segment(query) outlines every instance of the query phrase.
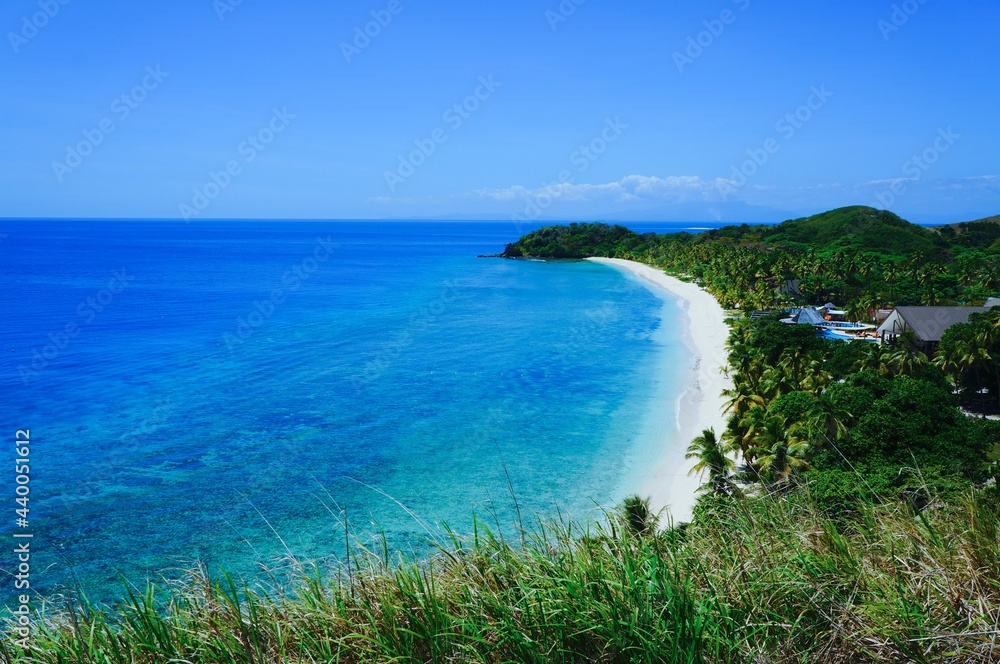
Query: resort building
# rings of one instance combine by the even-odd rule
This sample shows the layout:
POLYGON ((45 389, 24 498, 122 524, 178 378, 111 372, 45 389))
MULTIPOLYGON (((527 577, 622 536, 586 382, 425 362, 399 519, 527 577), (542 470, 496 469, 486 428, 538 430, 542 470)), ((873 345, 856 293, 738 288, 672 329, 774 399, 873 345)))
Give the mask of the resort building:
POLYGON ((878 338, 875 332, 875 326, 864 323, 850 321, 846 311, 829 302, 821 307, 803 307, 799 309, 785 309, 791 315, 782 319, 782 323, 800 325, 809 325, 813 327, 824 337, 832 340, 847 341, 857 340, 873 342, 877 342, 878 338))
POLYGON ((904 332, 912 332, 924 352, 929 355, 935 351, 944 332, 953 325, 960 323, 967 323, 972 314, 988 311, 987 307, 961 306, 899 306, 893 311, 878 329, 878 334, 883 342, 892 341, 904 332))
POLYGON ((835 327, 848 323, 846 312, 830 302, 820 307, 805 307, 798 309, 785 309, 786 313, 792 313, 791 317, 782 320, 788 324, 807 324, 818 328, 835 327))
POLYGON ((820 327, 824 326, 826 322, 822 314, 816 308, 808 307, 800 310, 789 319, 784 322, 799 324, 807 324, 816 327, 820 327))

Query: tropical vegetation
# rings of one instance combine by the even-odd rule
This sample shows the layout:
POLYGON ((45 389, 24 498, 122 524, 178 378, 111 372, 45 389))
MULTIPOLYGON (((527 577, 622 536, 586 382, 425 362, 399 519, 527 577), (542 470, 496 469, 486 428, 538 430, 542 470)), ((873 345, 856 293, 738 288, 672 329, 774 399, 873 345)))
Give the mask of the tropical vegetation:
MULTIPOLYGON (((731 321, 729 369, 733 387, 726 391, 728 422, 725 432, 707 431, 692 442, 688 457, 696 459, 696 471, 707 476, 704 494, 714 497, 785 491, 804 485, 819 507, 840 515, 858 500, 905 498, 919 504, 955 495, 990 478, 990 454, 1000 440, 1000 423, 967 418, 958 406, 1000 406, 1000 308, 947 330, 936 356, 928 357, 910 335, 904 334, 892 345, 831 341, 819 337, 811 326, 787 326, 778 321, 784 314, 731 321)), ((873 317, 876 309, 901 304, 980 304, 1000 287, 1000 226, 991 219, 934 229, 913 225, 890 212, 855 206, 770 226, 730 226, 698 234, 640 235, 617 225, 578 224, 540 229, 507 246, 505 256, 609 256, 641 261, 701 284, 727 307, 758 310, 844 301, 855 320, 873 317)))
POLYGON ((847 308, 857 320, 871 317, 878 308, 906 305, 981 304, 1000 289, 1000 224, 987 220, 931 229, 908 223, 892 213, 856 205, 772 226, 750 225, 731 226, 701 233, 639 234, 621 226, 601 224, 573 224, 540 229, 507 246, 503 255, 510 257, 577 258, 596 256, 625 258, 661 267, 671 274, 698 281, 727 308, 768 309, 787 304, 823 304, 831 300, 847 308))
MULTIPOLYGON (((903 499, 925 506, 931 499, 946 500, 991 479, 990 452, 1000 440, 1000 421, 967 417, 959 408, 950 377, 904 337, 894 346, 824 340, 809 326, 788 326, 774 316, 733 321, 730 337, 730 373, 733 386, 725 392, 728 423, 720 448, 729 458, 740 460, 740 467, 727 476, 718 471, 712 478, 712 487, 735 483, 772 492, 787 490, 792 483, 805 486, 817 506, 835 515, 853 509, 857 501, 903 499)), ((714 453, 707 453, 702 439, 694 440, 690 450, 704 466, 721 467, 714 453)))
POLYGON ((996 412, 1000 407, 1000 308, 984 313, 971 315, 968 323, 954 325, 945 331, 933 362, 946 372, 958 389, 963 402, 969 407, 981 412, 988 411, 996 412))
POLYGON ((918 511, 905 503, 865 501, 852 516, 834 519, 814 506, 803 488, 750 500, 722 498, 707 502, 701 517, 689 524, 658 529, 640 500, 587 531, 553 521, 505 538, 478 524, 472 537, 443 544, 438 555, 426 561, 396 560, 382 550, 355 554, 339 576, 301 566, 299 580, 273 588, 250 588, 233 579, 195 570, 186 580, 133 590, 126 602, 113 608, 92 606, 83 599, 52 607, 36 625, 28 649, 10 640, 0 641, 0 659, 6 662, 132 664, 179 662, 271 663, 370 662, 597 662, 734 663, 995 662, 1000 652, 1000 498, 995 489, 970 490, 945 507, 918 511))

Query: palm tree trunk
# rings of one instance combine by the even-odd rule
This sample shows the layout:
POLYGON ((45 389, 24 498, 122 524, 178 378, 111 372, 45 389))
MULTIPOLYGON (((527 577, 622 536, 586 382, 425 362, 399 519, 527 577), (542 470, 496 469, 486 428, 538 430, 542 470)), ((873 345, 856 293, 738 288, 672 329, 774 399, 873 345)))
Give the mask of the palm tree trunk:
POLYGON ((998 363, 996 358, 993 358, 994 368, 995 375, 997 384, 997 390, 992 399, 994 407, 1000 407, 1000 363, 998 363))

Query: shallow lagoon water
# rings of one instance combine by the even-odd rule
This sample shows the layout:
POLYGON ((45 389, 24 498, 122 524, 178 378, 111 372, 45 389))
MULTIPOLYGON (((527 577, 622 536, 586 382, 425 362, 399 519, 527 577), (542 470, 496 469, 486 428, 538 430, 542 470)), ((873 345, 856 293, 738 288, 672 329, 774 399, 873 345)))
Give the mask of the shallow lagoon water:
MULTIPOLYGON (((524 230, 508 223, 368 222, 179 222, 6 221, 0 296, 7 315, 0 323, 4 360, 0 390, 5 427, 32 429, 31 514, 33 589, 50 594, 68 585, 103 600, 122 595, 121 575, 134 582, 171 575, 197 561, 257 579, 260 561, 273 564, 289 552, 302 559, 336 560, 345 551, 344 516, 358 542, 369 542, 381 530, 395 550, 420 553, 443 534, 442 522, 467 533, 474 514, 510 533, 518 520, 511 488, 524 519, 558 513, 585 523, 627 493, 651 445, 639 439, 643 421, 664 391, 650 376, 672 356, 683 367, 685 347, 662 333, 676 322, 658 298, 611 268, 580 261, 538 262, 475 258, 496 251, 524 230)), ((10 477, 11 522, 0 533, 8 541, 13 529, 13 481, 10 477)), ((638 225, 635 230, 677 230, 681 227, 638 225)), ((10 572, 16 563, 8 553, 0 565, 10 572)))

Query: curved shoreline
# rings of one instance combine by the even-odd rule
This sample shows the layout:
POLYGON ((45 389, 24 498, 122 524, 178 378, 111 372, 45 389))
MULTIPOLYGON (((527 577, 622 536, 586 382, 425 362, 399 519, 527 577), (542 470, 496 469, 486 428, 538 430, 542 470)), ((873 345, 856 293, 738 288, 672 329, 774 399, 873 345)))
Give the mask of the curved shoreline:
MULTIPOLYGON (((690 520, 701 478, 687 474, 695 462, 684 458, 689 442, 705 429, 714 427, 720 437, 726 426, 722 390, 730 387, 730 379, 721 372, 727 365, 726 341, 729 331, 722 308, 714 297, 695 284, 683 282, 649 265, 621 259, 587 258, 592 261, 611 266, 629 274, 659 298, 679 305, 683 311, 684 326, 682 339, 692 352, 689 385, 680 389, 681 394, 668 416, 673 424, 667 435, 657 423, 663 421, 663 411, 654 411, 645 425, 644 435, 665 436, 659 457, 650 460, 651 472, 642 474, 643 481, 635 493, 650 497, 652 507, 656 510, 667 508, 672 519, 677 522, 690 520)), ((672 374, 657 377, 667 383, 676 383, 677 376, 672 374)))

